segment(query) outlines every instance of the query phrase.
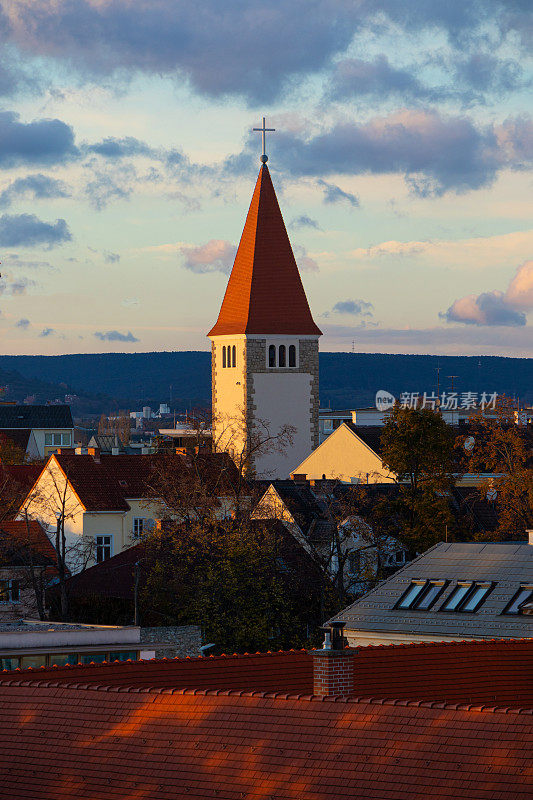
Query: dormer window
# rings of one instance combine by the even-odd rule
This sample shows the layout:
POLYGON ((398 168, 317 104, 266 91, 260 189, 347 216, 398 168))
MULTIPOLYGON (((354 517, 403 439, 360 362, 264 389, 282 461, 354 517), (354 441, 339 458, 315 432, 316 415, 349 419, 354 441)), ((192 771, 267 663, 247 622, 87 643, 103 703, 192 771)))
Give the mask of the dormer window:
POLYGON ((400 609, 419 610, 429 610, 443 591, 447 584, 447 580, 414 580, 404 593, 394 608, 400 609))
POLYGON ((473 613, 477 611, 488 595, 494 586, 493 582, 460 581, 457 585, 453 592, 440 609, 440 611, 467 613, 473 613))
POLYGON ((522 612, 522 607, 533 600, 533 584, 521 586, 514 596, 511 601, 506 607, 502 613, 514 615, 520 615, 522 612))

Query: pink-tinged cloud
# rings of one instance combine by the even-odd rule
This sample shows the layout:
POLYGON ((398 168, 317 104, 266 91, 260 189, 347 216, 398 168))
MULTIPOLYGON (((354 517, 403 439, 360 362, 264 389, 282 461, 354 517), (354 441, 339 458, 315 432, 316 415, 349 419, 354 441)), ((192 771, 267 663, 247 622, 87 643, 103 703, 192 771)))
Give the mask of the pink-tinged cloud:
POLYGON ((201 274, 219 271, 227 274, 231 271, 236 251, 235 245, 228 241, 224 240, 213 239, 202 245, 196 246, 185 245, 181 247, 180 251, 183 257, 183 264, 185 268, 193 272, 201 274))
POLYGON ((525 312, 533 308, 533 261, 527 261, 519 267, 506 292, 495 290, 482 293, 478 295, 472 294, 456 300, 442 316, 449 322, 457 322, 471 325, 486 326, 509 326, 514 327, 525 326, 527 321, 525 312))
POLYGON ((527 261, 518 268, 516 274, 512 280, 506 293, 507 301, 516 307, 527 309, 533 308, 533 260, 527 261))

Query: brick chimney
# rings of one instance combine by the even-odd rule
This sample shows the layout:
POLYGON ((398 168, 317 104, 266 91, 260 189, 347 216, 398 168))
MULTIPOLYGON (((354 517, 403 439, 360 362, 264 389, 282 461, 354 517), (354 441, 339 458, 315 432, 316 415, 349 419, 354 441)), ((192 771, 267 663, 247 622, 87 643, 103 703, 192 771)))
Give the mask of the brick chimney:
POLYGON ((325 641, 322 649, 309 651, 313 658, 313 680, 314 686, 313 693, 318 696, 345 696, 355 693, 355 659, 356 649, 345 648, 345 640, 343 634, 344 622, 334 622, 324 628, 325 634, 325 641))
POLYGON ((87 452, 87 454, 91 456, 93 458, 94 462, 99 464, 101 459, 100 458, 100 449, 97 447, 88 447, 87 452))

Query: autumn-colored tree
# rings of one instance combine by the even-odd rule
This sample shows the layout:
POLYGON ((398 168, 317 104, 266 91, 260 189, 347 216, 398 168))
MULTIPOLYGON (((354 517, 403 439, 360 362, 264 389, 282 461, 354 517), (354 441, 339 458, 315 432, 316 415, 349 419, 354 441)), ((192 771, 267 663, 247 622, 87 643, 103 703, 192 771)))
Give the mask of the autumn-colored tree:
POLYGON ((25 452, 10 438, 4 434, 0 434, 0 463, 7 465, 17 465, 25 463, 26 457, 25 452))
POLYGON ((387 415, 381 439, 383 465, 395 475, 399 485, 398 497, 390 503, 401 522, 401 540, 413 553, 422 551, 444 538, 446 529, 452 527, 453 521, 446 495, 455 480, 453 474, 457 469, 454 457, 454 434, 438 412, 430 409, 406 408, 396 405, 387 415))
POLYGON ((499 524, 492 537, 502 540, 524 540, 527 529, 533 528, 533 435, 528 425, 517 424, 516 402, 506 397, 500 397, 493 415, 489 417, 480 413, 472 416, 467 436, 460 437, 459 443, 464 452, 468 472, 486 476, 480 483, 479 490, 482 496, 495 504, 499 515, 499 524))
POLYGON ((181 459, 172 456, 160 460, 153 477, 152 495, 163 499, 162 520, 158 529, 144 534, 146 582, 141 594, 141 617, 143 624, 199 624, 206 639, 215 643, 220 650, 240 651, 301 646, 312 641, 312 635, 322 622, 322 610, 332 613, 337 609, 323 602, 318 568, 313 559, 279 521, 251 520, 251 510, 255 505, 255 491, 226 453, 189 454, 181 459))

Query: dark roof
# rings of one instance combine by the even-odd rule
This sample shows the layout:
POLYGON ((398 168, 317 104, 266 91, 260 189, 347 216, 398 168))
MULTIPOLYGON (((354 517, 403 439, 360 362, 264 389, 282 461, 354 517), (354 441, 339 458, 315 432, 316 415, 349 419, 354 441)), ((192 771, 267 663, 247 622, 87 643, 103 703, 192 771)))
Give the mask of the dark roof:
POLYGON ((28 564, 27 552, 31 551, 33 555, 33 561, 39 563, 56 564, 56 553, 46 533, 38 521, 34 520, 12 520, 5 520, 0 523, 0 552, 2 556, 2 563, 5 563, 6 559, 11 559, 11 565, 28 564))
POLYGON ((335 618, 346 622, 346 629, 354 631, 397 632, 409 635, 444 636, 494 638, 533 636, 533 616, 508 616, 501 614, 522 583, 533 584, 533 546, 525 543, 500 542, 496 543, 439 543, 417 558, 338 614, 335 618), (439 611, 460 580, 491 581, 496 585, 476 613, 443 613, 439 611), (393 608, 411 582, 420 579, 444 579, 450 582, 428 612, 393 608))
POLYGON ((20 428, 18 429, 0 429, 0 441, 5 438, 11 441, 14 445, 25 453, 27 449, 29 439, 31 432, 31 428, 20 428))
MULTIPOLYGON (((217 683, 227 683, 232 670, 262 682, 262 670, 278 676, 274 684, 280 684, 287 669, 298 687, 306 653, 189 660, 184 669, 197 672, 199 684, 208 672, 215 685, 209 688, 179 688, 169 679, 151 685, 141 672, 155 676, 170 669, 163 662, 74 668, 70 670, 23 672, 5 674, 0 689, 0 777, 3 794, 11 800, 65 800, 83 796, 112 800, 119 798, 219 798, 225 800, 248 798, 335 800, 413 800, 463 798, 470 800, 529 800, 533 789, 530 743, 533 732, 533 710, 530 706, 511 708, 508 703, 448 703, 435 700, 389 698, 376 693, 366 696, 320 698, 294 689, 217 688, 217 683), (217 682, 215 664, 225 677, 217 682)), ((418 677, 424 674, 417 666, 421 647, 366 649, 381 661, 381 676, 393 675, 402 649, 418 677)), ((487 664, 481 681, 486 684, 503 659, 516 655, 513 642, 505 654, 487 664)), ((468 664, 462 645, 445 645, 460 664, 468 664)), ((491 643, 480 643, 473 647, 489 651, 491 643)))
POLYGON ((70 406, 64 405, 0 405, 0 429, 5 428, 50 428, 54 429, 61 428, 74 428, 73 423, 70 406))
MULTIPOLYGON (((134 568, 136 563, 140 561, 140 582, 143 583, 145 575, 145 557, 146 549, 144 543, 139 543, 101 562, 79 572, 67 579, 66 586, 68 595, 72 598, 91 597, 133 600, 134 582, 134 568)), ((57 587, 52 587, 49 591, 54 595, 57 591, 57 587)))
POLYGON ((271 484, 303 532, 306 533, 313 522, 318 519, 324 519, 325 509, 318 499, 315 496, 311 488, 306 484, 302 484, 289 480, 275 480, 266 482, 267 487, 271 484))
POLYGON ((249 333, 262 334, 310 335, 321 335, 321 331, 314 323, 278 203, 268 168, 265 163, 260 170, 239 246, 217 322, 208 336, 249 333))
POLYGON ((126 499, 155 497, 155 485, 160 483, 160 475, 164 474, 166 479, 170 476, 182 479, 190 476, 191 480, 198 477, 208 492, 211 488, 216 496, 231 494, 231 482, 239 477, 234 463, 226 453, 199 455, 193 459, 180 454, 131 455, 127 454, 102 454, 95 460, 94 456, 58 453, 54 456, 86 509, 92 511, 128 510, 129 506, 126 499))
POLYGON ((344 422, 348 427, 355 432, 360 439, 366 444, 380 457, 382 452, 381 441, 381 436, 384 430, 384 426, 372 426, 356 425, 351 422, 344 422))

